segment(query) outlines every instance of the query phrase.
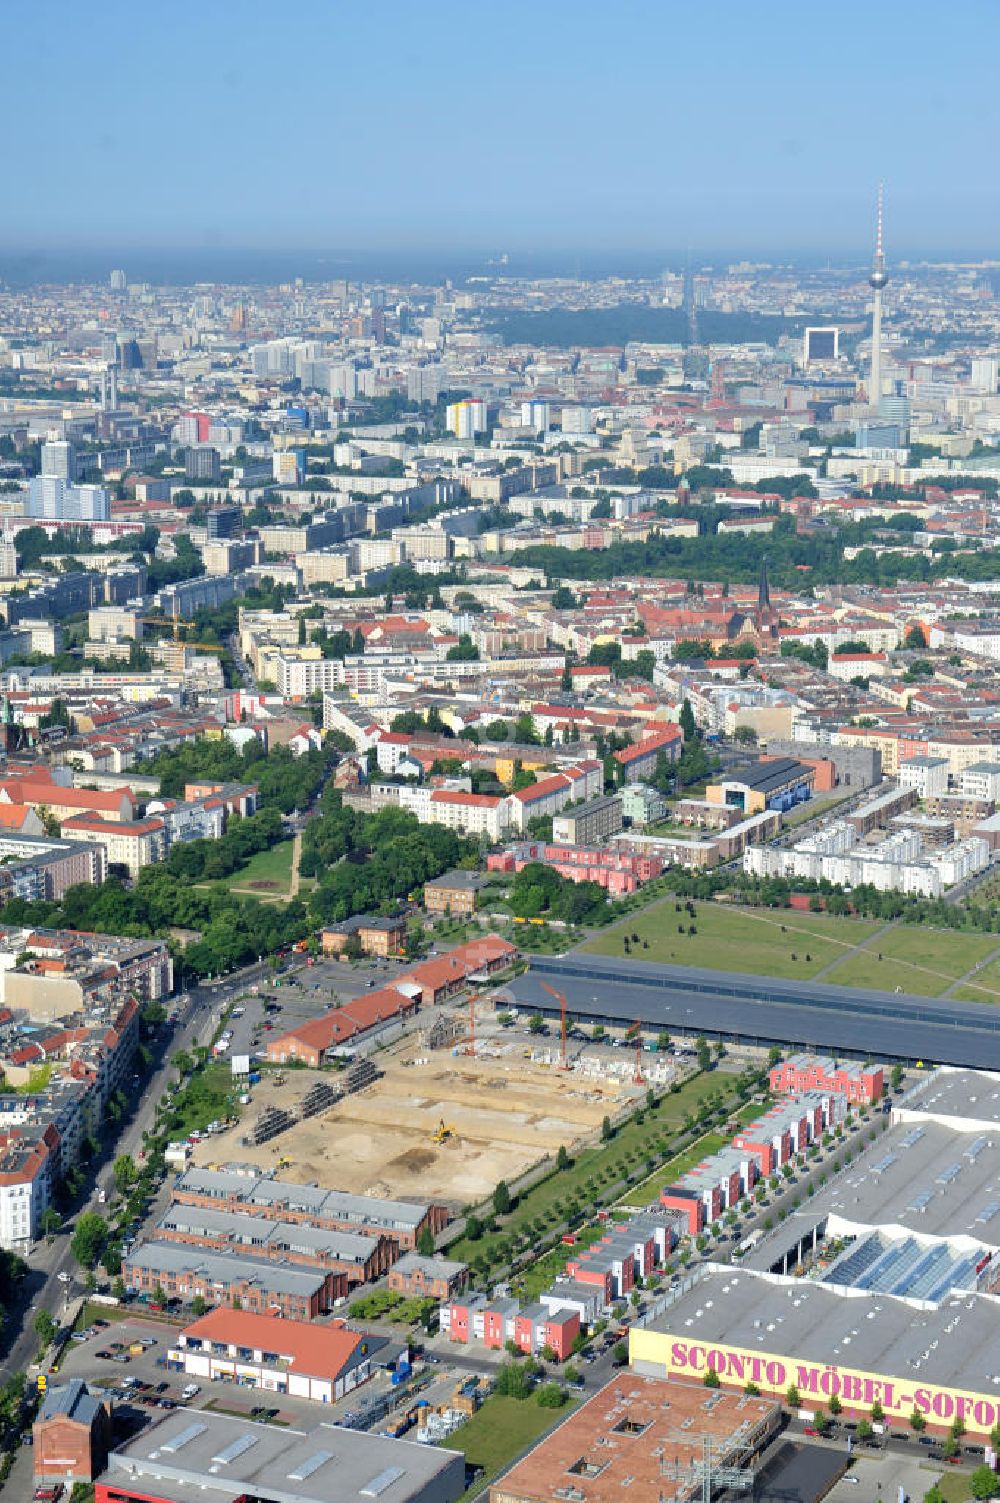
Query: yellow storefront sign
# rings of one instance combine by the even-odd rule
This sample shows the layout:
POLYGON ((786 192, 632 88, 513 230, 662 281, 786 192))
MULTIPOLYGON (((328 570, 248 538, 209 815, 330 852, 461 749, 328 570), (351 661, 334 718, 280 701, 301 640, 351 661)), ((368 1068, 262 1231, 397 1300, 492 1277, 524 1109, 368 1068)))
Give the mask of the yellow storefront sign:
POLYGON ((751 1382, 763 1393, 783 1397, 790 1386, 797 1390, 803 1407, 820 1407, 835 1397, 846 1407, 866 1412, 878 1402, 887 1419, 907 1419, 916 1410, 930 1423, 949 1425, 960 1419, 968 1430, 986 1434, 1000 1422, 1000 1401, 979 1393, 914 1382, 912 1378, 902 1378, 775 1354, 651 1330, 633 1329, 630 1336, 630 1362, 661 1371, 665 1375, 702 1381, 709 1368, 716 1373, 722 1383, 742 1387, 751 1382))

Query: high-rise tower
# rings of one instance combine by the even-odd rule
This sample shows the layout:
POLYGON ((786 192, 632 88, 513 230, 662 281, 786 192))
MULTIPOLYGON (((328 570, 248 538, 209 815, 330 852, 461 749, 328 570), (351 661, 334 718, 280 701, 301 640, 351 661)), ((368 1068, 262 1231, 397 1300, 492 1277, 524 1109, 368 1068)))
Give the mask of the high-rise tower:
POLYGON ((873 291, 871 368, 868 397, 870 409, 878 411, 881 396, 882 314, 882 292, 888 281, 885 265, 883 242, 883 188, 880 183, 878 191, 875 253, 869 283, 873 291))
POLYGON ((699 344, 698 317, 694 279, 689 252, 685 271, 683 289, 683 305, 687 320, 687 344, 689 349, 696 349, 699 344))

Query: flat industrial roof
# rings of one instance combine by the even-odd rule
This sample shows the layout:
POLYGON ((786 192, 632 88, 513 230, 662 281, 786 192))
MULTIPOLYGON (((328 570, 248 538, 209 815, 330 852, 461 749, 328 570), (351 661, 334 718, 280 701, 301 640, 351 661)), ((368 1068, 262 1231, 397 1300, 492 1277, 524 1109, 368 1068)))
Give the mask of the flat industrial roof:
POLYGON ((630 1025, 637 1019, 646 1027, 695 1034, 703 1031, 760 1043, 787 1043, 816 1052, 855 1053, 883 1059, 917 1060, 1000 1069, 1000 1009, 989 1004, 940 1001, 923 997, 709 970, 576 953, 562 958, 531 956, 529 972, 507 983, 517 1006, 554 1016, 556 1005, 539 983, 546 979, 566 994, 569 1011, 577 1018, 630 1025))
POLYGON ((743 1259, 742 1267, 763 1272, 775 1267, 785 1252, 805 1240, 815 1227, 825 1226, 826 1235, 861 1239, 872 1231, 884 1231, 897 1238, 908 1234, 929 1243, 946 1241, 961 1253, 984 1248, 1000 1250, 1000 1161, 990 1136, 973 1128, 960 1132, 939 1123, 912 1118, 892 1126, 824 1187, 808 1198, 743 1259))
POLYGON ((743 786, 752 791, 766 793, 783 786, 797 777, 810 775, 814 769, 796 759, 781 757, 767 762, 759 761, 720 777, 717 781, 724 786, 743 786))
POLYGON ((1000 1303, 972 1293, 945 1300, 936 1309, 917 1309, 890 1296, 855 1293, 850 1296, 816 1282, 778 1282, 744 1271, 709 1269, 667 1310, 649 1324, 649 1329, 692 1343, 717 1342, 764 1353, 883 1374, 915 1385, 931 1383, 1000 1396, 1000 1303))
POLYGON ((1000 1128, 1000 1076, 983 1070, 947 1068, 931 1073, 917 1090, 909 1092, 902 1102, 897 1103, 898 1115, 908 1120, 935 1120, 964 1127, 1000 1128))
POLYGON ((957 1133, 930 1121, 926 1124, 901 1123, 879 1137, 872 1147, 817 1196, 812 1198, 805 1215, 814 1219, 818 1209, 836 1217, 839 1222, 884 1227, 899 1226, 920 1235, 952 1239, 963 1236, 1000 1249, 1000 1158, 992 1139, 983 1134, 957 1133))
POLYGON ((248 1495, 266 1497, 279 1503, 412 1503, 435 1483, 435 1503, 452 1503, 464 1490, 464 1460, 460 1453, 324 1424, 307 1431, 269 1426, 210 1411, 178 1408, 111 1453, 100 1483, 130 1495, 139 1490, 174 1503, 190 1503, 192 1496, 203 1496, 211 1503, 234 1503, 248 1495))
POLYGON ((701 1481, 686 1472, 702 1458, 702 1436, 711 1435, 717 1460, 738 1460, 777 1425, 777 1407, 773 1400, 726 1393, 689 1382, 645 1377, 628 1371, 612 1379, 545 1438, 491 1489, 491 1500, 525 1499, 532 1503, 563 1503, 568 1498, 584 1503, 617 1503, 626 1487, 632 1503, 672 1503, 701 1492, 701 1481), (664 1470, 664 1461, 676 1466, 680 1476, 672 1476, 664 1470))

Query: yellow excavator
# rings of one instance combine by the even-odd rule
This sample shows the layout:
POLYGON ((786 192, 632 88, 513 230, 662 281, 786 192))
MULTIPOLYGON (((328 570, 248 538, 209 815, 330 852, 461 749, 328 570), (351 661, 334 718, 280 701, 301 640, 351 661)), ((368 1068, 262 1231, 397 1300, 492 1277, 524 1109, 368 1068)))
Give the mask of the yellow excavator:
POLYGON ((436 1144, 441 1144, 453 1138, 457 1135, 454 1127, 450 1125, 446 1125, 441 1118, 437 1129, 432 1135, 431 1141, 436 1144))

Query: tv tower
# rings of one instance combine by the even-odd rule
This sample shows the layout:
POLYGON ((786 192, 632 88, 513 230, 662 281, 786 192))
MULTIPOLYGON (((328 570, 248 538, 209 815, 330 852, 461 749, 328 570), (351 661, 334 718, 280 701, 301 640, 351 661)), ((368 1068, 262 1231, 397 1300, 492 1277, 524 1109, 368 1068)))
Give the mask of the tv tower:
POLYGON ((879 184, 877 200, 876 242, 872 270, 869 279, 869 284, 873 290, 871 369, 869 388, 869 407, 874 411, 878 410, 881 395, 882 313, 882 292, 888 281, 885 265, 883 245, 883 185, 879 184))
POLYGON ((686 264, 683 287, 683 304, 687 319, 687 344, 690 350, 699 346, 698 316, 694 279, 691 263, 691 257, 689 248, 686 264))

